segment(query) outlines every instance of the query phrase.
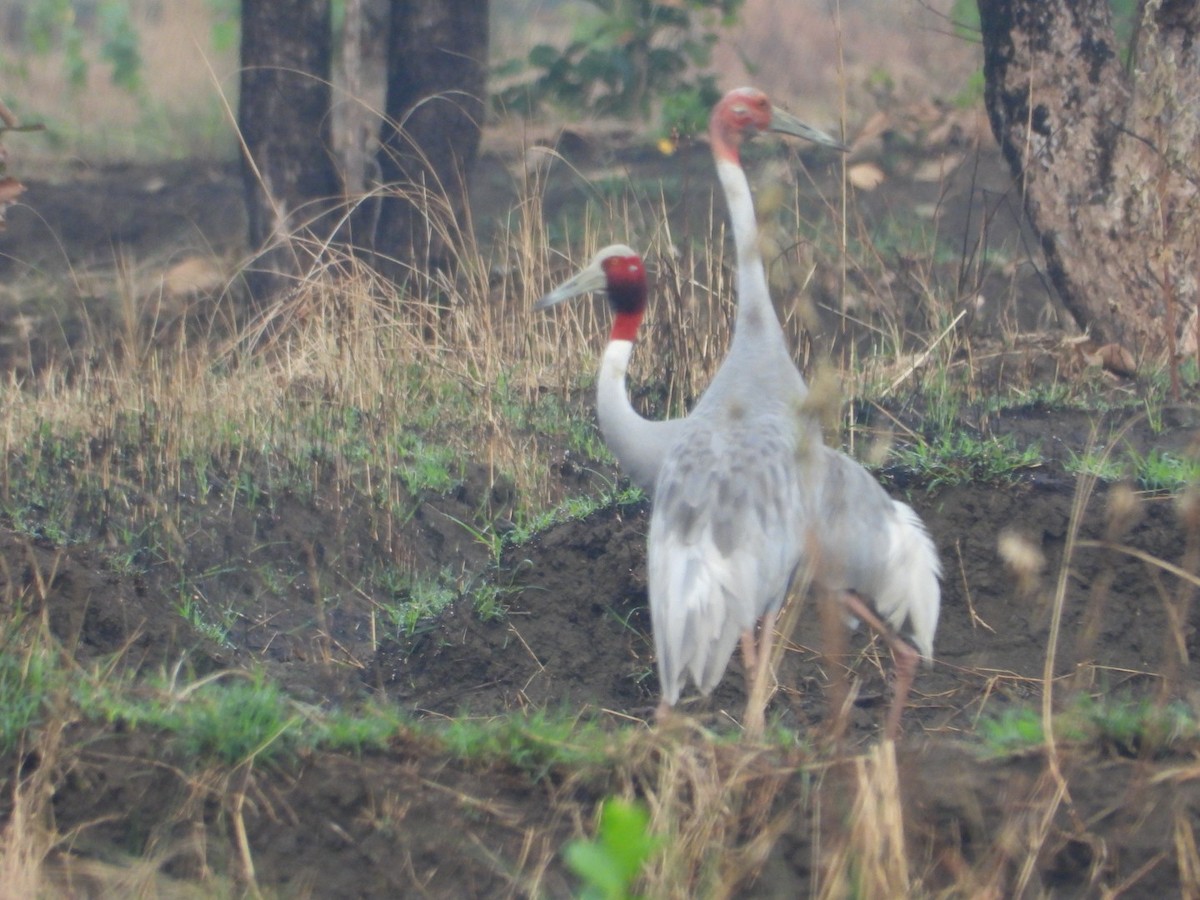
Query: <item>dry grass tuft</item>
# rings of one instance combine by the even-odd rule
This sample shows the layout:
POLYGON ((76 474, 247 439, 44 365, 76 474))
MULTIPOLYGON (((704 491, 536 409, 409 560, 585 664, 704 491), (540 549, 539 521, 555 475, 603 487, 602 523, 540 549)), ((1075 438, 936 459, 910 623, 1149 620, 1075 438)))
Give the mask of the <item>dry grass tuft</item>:
MULTIPOLYGON (((7 819, 0 828, 0 897, 5 900, 41 896, 46 888, 44 865, 61 839, 54 826, 53 801, 56 780, 64 762, 63 720, 57 716, 20 735, 15 750, 5 760, 13 770, 5 773, 0 782, 6 793, 1 805, 8 810, 7 819)), ((30 634, 24 648, 23 667, 25 671, 43 664, 48 665, 52 651, 44 623, 35 622, 25 626, 30 634)), ((10 645, 4 652, 16 652, 10 645)))
POLYGON ((43 888, 44 864, 57 840, 48 818, 49 793, 43 779, 37 779, 35 783, 22 782, 18 777, 12 786, 11 811, 0 835, 0 896, 8 900, 40 896, 43 888))
POLYGON ((797 824, 796 811, 774 801, 784 785, 801 771, 800 755, 746 742, 731 743, 720 740, 683 715, 674 717, 670 726, 638 735, 627 745, 625 760, 617 775, 624 796, 642 798, 650 812, 652 833, 664 839, 662 848, 653 858, 643 879, 645 894, 656 897, 735 896, 753 882, 782 834, 797 824))
POLYGON ((853 774, 849 788, 854 794, 849 810, 840 809, 839 791, 824 791, 820 796, 832 793, 832 809, 821 814, 828 837, 822 838, 826 846, 820 859, 821 885, 815 896, 823 898, 911 896, 913 890, 904 823, 905 819, 893 742, 883 741, 861 756, 854 757, 850 762, 853 774))

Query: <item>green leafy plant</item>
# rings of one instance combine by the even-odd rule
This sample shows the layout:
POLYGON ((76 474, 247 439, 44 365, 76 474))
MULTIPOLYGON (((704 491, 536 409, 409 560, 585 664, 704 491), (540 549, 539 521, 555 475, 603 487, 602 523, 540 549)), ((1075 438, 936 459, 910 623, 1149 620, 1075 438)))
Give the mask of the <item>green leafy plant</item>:
POLYGON ((1035 445, 1019 449, 1010 435, 1004 435, 993 438, 978 437, 964 432, 942 433, 931 441, 923 441, 915 446, 898 448, 894 453, 894 459, 900 467, 914 471, 920 477, 928 480, 930 488, 974 482, 999 482, 1014 478, 1018 472, 1041 465, 1040 447, 1035 445))
POLYGON ((661 100, 664 129, 692 133, 703 129, 710 108, 720 96, 713 76, 702 71, 710 62, 711 49, 717 39, 716 27, 733 23, 743 0, 683 0, 679 2, 647 2, 643 0, 590 0, 597 13, 582 19, 571 42, 564 49, 541 43, 529 51, 528 67, 539 73, 531 80, 499 92, 497 103, 501 108, 533 116, 546 102, 578 112, 612 116, 649 115, 653 103, 661 100))
POLYGON ((1040 711, 1032 707, 1008 708, 999 717, 982 719, 979 724, 979 732, 988 755, 997 756, 1013 755, 1040 748, 1046 740, 1040 711))
POLYGON ((586 900, 623 900, 633 897, 632 888, 646 863, 658 849, 662 841, 650 832, 648 812, 640 803, 611 797, 602 806, 598 831, 595 840, 575 840, 566 846, 564 853, 567 864, 586 885, 580 896, 586 900))

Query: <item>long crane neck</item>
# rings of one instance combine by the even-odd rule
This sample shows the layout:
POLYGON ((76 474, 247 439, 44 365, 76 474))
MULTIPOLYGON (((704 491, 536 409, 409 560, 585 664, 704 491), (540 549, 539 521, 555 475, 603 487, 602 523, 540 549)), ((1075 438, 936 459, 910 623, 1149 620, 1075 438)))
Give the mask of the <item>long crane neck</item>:
POLYGON ((597 416, 605 442, 621 469, 632 482, 652 495, 662 460, 677 439, 684 420, 651 421, 642 416, 632 407, 627 390, 627 371, 633 347, 644 313, 644 283, 642 283, 642 302, 620 307, 621 298, 610 296, 614 309, 614 319, 609 341, 603 355, 597 379, 597 416))
POLYGON ((757 221, 749 183, 741 163, 738 147, 721 128, 714 127, 711 134, 713 150, 718 176, 724 192, 734 236, 737 259, 736 283, 738 296, 738 305, 735 323, 734 347, 749 340, 760 345, 765 341, 778 341, 786 348, 783 332, 771 301, 758 235, 757 221))

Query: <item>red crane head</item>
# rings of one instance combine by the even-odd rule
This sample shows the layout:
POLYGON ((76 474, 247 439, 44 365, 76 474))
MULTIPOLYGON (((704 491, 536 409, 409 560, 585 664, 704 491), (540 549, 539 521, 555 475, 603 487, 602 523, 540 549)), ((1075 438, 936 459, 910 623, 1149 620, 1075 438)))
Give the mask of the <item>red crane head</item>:
POLYGON ((730 90, 714 107, 710 117, 710 134, 714 155, 736 163, 740 162, 739 149, 743 140, 760 132, 771 131, 787 134, 844 151, 848 149, 841 141, 800 121, 785 111, 774 108, 765 93, 751 86, 730 90))
POLYGON ((543 309, 589 292, 605 290, 614 319, 610 340, 634 340, 645 312, 647 295, 647 282, 645 265, 640 255, 627 246, 618 244, 606 247, 597 253, 587 267, 536 302, 535 309, 543 309))

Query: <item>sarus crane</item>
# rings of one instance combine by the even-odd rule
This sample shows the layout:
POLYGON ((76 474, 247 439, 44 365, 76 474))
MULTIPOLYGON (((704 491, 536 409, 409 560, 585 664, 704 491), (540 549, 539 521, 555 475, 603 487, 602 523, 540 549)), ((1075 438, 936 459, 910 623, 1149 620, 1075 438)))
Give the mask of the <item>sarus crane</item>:
MULTIPOLYGON (((807 445, 805 455, 797 460, 803 503, 797 513, 799 532, 808 526, 806 550, 815 588, 836 594, 850 615, 868 623, 879 632, 893 653, 897 670, 893 698, 885 724, 885 736, 895 738, 920 657, 930 660, 940 604, 940 566, 935 548, 918 516, 907 504, 891 499, 870 473, 848 455, 819 443, 807 445), (907 627, 912 645, 896 633, 907 627)), ((632 348, 646 309, 647 285, 644 261, 629 247, 615 244, 598 252, 586 268, 537 302, 541 309, 593 291, 605 291, 614 319, 597 380, 597 407, 602 433, 622 468, 636 484, 650 484, 682 435, 688 419, 648 420, 635 411, 629 400, 625 379, 632 348)), ((657 623, 671 618, 672 612, 655 613, 657 607, 677 602, 675 595, 654 593, 653 582, 650 597, 661 681, 665 684, 672 673, 665 669, 657 623)), ((746 659, 748 677, 766 677, 751 671, 765 662, 751 649, 746 659)), ((710 684, 692 674, 702 690, 712 690, 723 672, 730 651, 710 684)), ((748 708, 747 730, 757 727, 748 708)), ((675 671, 673 684, 678 685, 681 672, 675 671)))

